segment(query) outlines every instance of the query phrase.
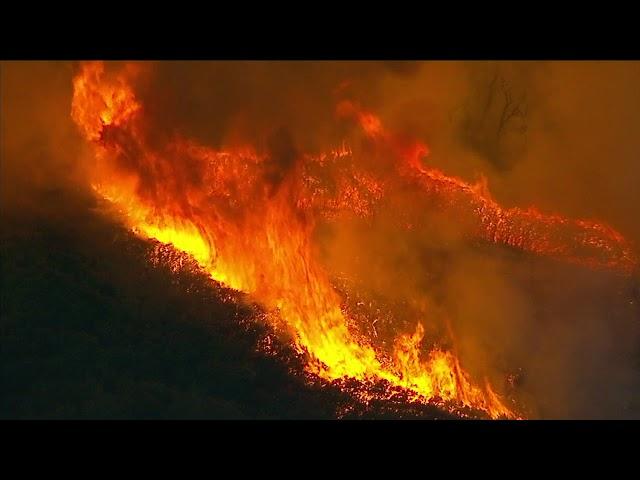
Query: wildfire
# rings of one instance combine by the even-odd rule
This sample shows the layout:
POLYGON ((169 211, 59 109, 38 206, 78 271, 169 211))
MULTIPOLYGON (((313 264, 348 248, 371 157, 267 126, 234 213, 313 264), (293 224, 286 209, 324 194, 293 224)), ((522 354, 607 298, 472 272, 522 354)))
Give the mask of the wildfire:
MULTIPOLYGON (((297 350, 308 357, 307 372, 332 382, 352 378, 363 383, 360 399, 367 400, 366 383, 383 380, 392 388, 403 388, 415 402, 453 402, 484 411, 493 418, 517 418, 486 382, 483 387, 475 386, 453 352, 436 349, 424 354, 422 344, 425 330, 419 321, 414 333, 398 334, 390 356, 376 348, 372 341, 351 331, 341 297, 333 287, 328 273, 320 262, 313 235, 318 219, 335 219, 345 212, 363 217, 370 216, 392 187, 383 176, 354 166, 352 151, 345 145, 327 153, 303 156, 279 179, 272 178, 270 156, 249 147, 221 152, 177 136, 166 139, 162 145, 148 139, 153 128, 132 86, 137 70, 129 66, 115 73, 106 72, 103 63, 85 63, 75 78, 71 115, 86 138, 94 146, 96 161, 92 181, 95 191, 121 209, 124 222, 139 235, 159 240, 193 256, 214 280, 248 294, 285 324, 297 350), (327 187, 320 173, 329 167, 333 187, 327 187)), ((545 216, 534 210, 502 209, 488 194, 486 188, 471 185, 424 166, 421 161, 429 149, 419 142, 403 142, 385 129, 380 119, 352 104, 341 103, 337 113, 357 119, 367 137, 385 153, 397 180, 417 186, 441 207, 463 212, 475 222, 471 234, 486 240, 507 244, 521 249, 596 266, 609 266, 628 271, 635 267, 635 258, 623 237, 609 227, 593 222, 574 221, 555 216, 545 216)))
POLYGON ((343 116, 354 117, 361 125, 366 134, 382 147, 388 150, 395 161, 396 172, 409 184, 417 185, 434 203, 451 214, 467 220, 472 224, 471 233, 477 237, 490 242, 503 244, 529 252, 591 267, 616 269, 628 274, 637 269, 638 259, 634 251, 622 235, 607 225, 594 221, 568 219, 558 215, 543 214, 534 207, 523 209, 517 207, 508 209, 502 208, 491 196, 484 176, 475 186, 457 178, 446 175, 438 169, 426 167, 421 160, 430 153, 428 147, 419 141, 403 139, 386 130, 376 116, 349 102, 342 102, 338 107, 338 113, 343 116))

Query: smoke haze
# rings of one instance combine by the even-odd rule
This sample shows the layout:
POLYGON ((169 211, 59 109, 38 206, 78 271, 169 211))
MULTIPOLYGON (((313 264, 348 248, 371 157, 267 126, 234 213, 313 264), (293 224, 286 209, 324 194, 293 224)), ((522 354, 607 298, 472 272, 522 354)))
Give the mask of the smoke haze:
MULTIPOLYGON (((140 64, 139 93, 154 127, 151 140, 179 135, 213 147, 253 144, 273 158, 268 180, 276 189, 304 153, 315 153, 340 146, 345 140, 365 165, 369 160, 366 147, 353 124, 338 119, 335 106, 342 98, 355 101, 377 114, 390 129, 425 141, 431 151, 425 162, 471 182, 485 176, 492 196, 504 207, 536 205, 541 211, 606 222, 624 234, 635 246, 640 245, 640 189, 636 188, 640 173, 640 62, 315 62, 150 62, 140 64)), ((422 208, 412 191, 396 191, 372 220, 317 225, 316 234, 325 266, 335 276, 357 283, 364 295, 383 304, 397 302, 391 324, 379 325, 383 342, 385 329, 412 332, 418 320, 425 326, 427 342, 448 342, 446 332, 453 331, 452 345, 474 378, 488 377, 502 392, 508 392, 535 418, 640 418, 639 326, 640 322, 638 277, 568 265, 501 247, 466 241, 459 221, 422 208), (397 230, 398 212, 407 212, 424 222, 421 227, 407 232, 397 230)), ((87 192, 92 156, 70 117, 72 78, 79 65, 60 62, 3 62, 1 66, 2 214, 11 216, 26 210, 54 212, 56 199, 66 190, 87 192)))

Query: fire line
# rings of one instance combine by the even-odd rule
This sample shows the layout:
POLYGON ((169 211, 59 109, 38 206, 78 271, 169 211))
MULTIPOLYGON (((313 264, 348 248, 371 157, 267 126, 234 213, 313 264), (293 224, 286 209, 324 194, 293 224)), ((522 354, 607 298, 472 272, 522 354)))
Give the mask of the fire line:
MULTIPOLYGON (((137 67, 131 64, 114 73, 108 73, 101 62, 84 63, 73 82, 74 90, 71 115, 96 155, 91 182, 97 193, 121 209, 123 221, 139 235, 158 240, 190 255, 217 281, 248 294, 285 323, 297 350, 308 356, 307 372, 329 381, 354 378, 364 386, 356 395, 360 401, 369 401, 373 394, 366 387, 367 382, 381 380, 408 393, 413 402, 447 402, 481 410, 493 418, 518 418, 518 414, 495 392, 489 382, 475 383, 452 351, 433 349, 425 355, 421 346, 425 333, 420 321, 414 331, 397 334, 390 357, 380 353, 371 340, 354 334, 349 328, 341 297, 332 286, 328 273, 320 261, 312 232, 320 219, 335 219, 345 213, 363 217, 371 216, 393 186, 374 172, 356 169, 351 161, 354 152, 346 145, 327 153, 301 156, 281 178, 273 179, 270 156, 251 147, 220 151, 176 135, 161 142, 149 140, 154 127, 133 87, 137 67), (328 188, 311 170, 328 171, 334 188, 328 188)), ((422 142, 404 140, 388 131, 377 116, 348 101, 338 105, 338 115, 357 121, 365 135, 387 161, 395 183, 417 187, 434 204, 460 214, 470 222, 470 235, 486 241, 595 268, 611 268, 629 274, 638 263, 632 249, 620 234, 604 224, 543 214, 534 209, 503 208, 494 201, 483 184, 472 185, 422 164, 429 149, 422 142)))

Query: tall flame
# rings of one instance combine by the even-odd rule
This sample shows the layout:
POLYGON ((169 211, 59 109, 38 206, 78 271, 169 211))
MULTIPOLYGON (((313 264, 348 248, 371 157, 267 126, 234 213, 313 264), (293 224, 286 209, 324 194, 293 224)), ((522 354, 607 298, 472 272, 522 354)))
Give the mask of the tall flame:
MULTIPOLYGON (((516 417, 486 382, 483 387, 475 386, 453 352, 435 349, 425 355, 421 348, 424 330, 419 321, 415 332, 398 335, 390 357, 377 350, 370 340, 353 333, 342 307, 343 300, 331 285, 329 275, 320 263, 312 235, 318 217, 331 218, 345 210, 360 216, 371 215, 387 188, 384 179, 371 172, 353 170, 334 179, 337 187, 330 192, 310 171, 353 155, 346 145, 326 154, 303 156, 282 179, 273 181, 269 156, 250 147, 221 152, 177 136, 159 143, 150 141, 144 105, 140 103, 131 84, 136 69, 129 67, 115 73, 107 73, 102 62, 84 63, 73 82, 72 118, 95 150, 94 189, 121 209, 124 221, 138 234, 161 241, 193 256, 212 278, 232 288, 247 293, 284 322, 297 349, 308 356, 307 371, 326 380, 355 379, 362 382, 361 398, 367 400, 366 382, 383 380, 393 387, 405 390, 416 403, 440 400, 483 410, 492 417, 516 417)), ((419 142, 402 142, 387 131, 379 118, 348 102, 338 106, 338 114, 355 117, 371 141, 380 145, 392 160, 396 177, 418 186, 444 205, 457 205, 476 220, 476 235, 487 240, 504 243, 531 251, 599 266, 604 265, 630 270, 636 261, 621 235, 608 227, 592 222, 579 222, 539 214, 536 210, 502 209, 485 190, 421 165, 428 148, 419 142), (585 254, 580 248, 593 249, 585 254)))

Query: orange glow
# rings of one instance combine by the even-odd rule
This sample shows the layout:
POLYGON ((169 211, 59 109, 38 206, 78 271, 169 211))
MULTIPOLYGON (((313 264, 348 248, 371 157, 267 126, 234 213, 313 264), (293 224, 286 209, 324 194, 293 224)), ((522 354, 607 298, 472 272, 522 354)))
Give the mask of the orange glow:
POLYGON ((403 177, 406 183, 418 185, 429 198, 453 213, 472 220, 474 227, 473 235, 489 242, 503 244, 533 253, 595 268, 610 268, 629 274, 637 268, 638 260, 637 255, 623 236, 608 225, 594 221, 568 219, 558 215, 543 214, 534 207, 523 209, 518 207, 506 209, 500 206, 490 195, 486 179, 482 178, 478 184, 472 185, 459 178, 448 176, 439 170, 425 166, 421 160, 429 154, 429 148, 420 141, 402 139, 385 129, 379 119, 374 115, 349 102, 342 102, 337 109, 338 115, 353 117, 359 122, 365 132, 382 148, 388 150, 395 159, 397 172, 403 177))
MULTIPOLYGON (((329 381, 356 379, 363 383, 360 399, 367 400, 366 382, 384 380, 391 387, 404 389, 415 402, 463 405, 484 411, 493 418, 518 418, 486 382, 482 387, 475 385, 453 352, 440 350, 423 351, 424 328, 419 321, 414 333, 398 334, 390 358, 378 350, 369 339, 353 334, 343 311, 343 301, 320 262, 312 236, 318 218, 337 218, 344 210, 359 216, 371 215, 389 187, 382 176, 353 168, 351 148, 344 145, 326 154, 304 156, 277 185, 267 179, 270 158, 249 147, 220 152, 180 137, 168 139, 163 147, 151 146, 145 134, 150 127, 131 84, 134 69, 108 74, 101 63, 85 63, 75 79, 71 115, 85 137, 95 148, 96 161, 92 182, 94 190, 122 210, 122 218, 131 229, 142 236, 159 240, 193 256, 214 280, 248 294, 283 322, 297 350, 308 357, 307 372, 329 381), (331 166, 336 189, 328 191, 309 172, 309 168, 331 166)), ((526 250, 595 266, 609 266, 629 270, 635 266, 635 258, 620 235, 608 227, 592 222, 575 221, 541 214, 535 210, 503 209, 489 197, 487 187, 473 186, 422 165, 421 160, 429 149, 419 142, 402 143, 384 129, 381 119, 347 102, 338 105, 341 116, 355 116, 371 141, 390 151, 398 179, 418 185, 443 203, 457 205, 476 219, 476 235, 488 241, 502 243, 526 250)))

